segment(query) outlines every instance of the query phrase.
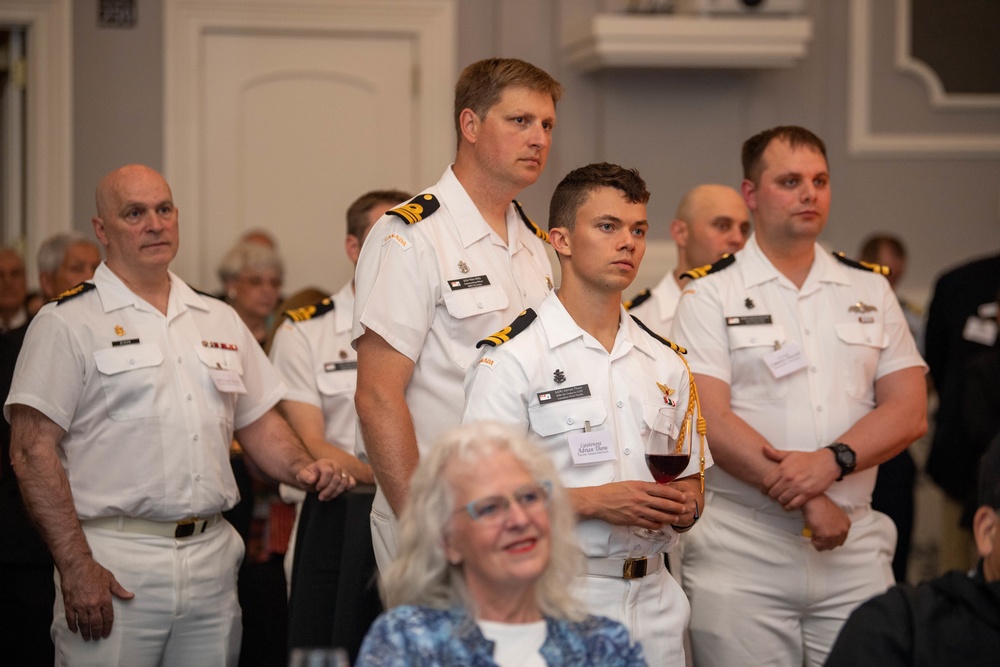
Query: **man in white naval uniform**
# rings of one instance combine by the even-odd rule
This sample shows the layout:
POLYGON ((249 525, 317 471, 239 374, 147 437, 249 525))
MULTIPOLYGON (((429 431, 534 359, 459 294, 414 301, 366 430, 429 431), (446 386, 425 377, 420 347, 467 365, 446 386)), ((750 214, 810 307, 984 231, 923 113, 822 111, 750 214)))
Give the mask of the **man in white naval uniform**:
POLYGON ((684 587, 693 606, 690 632, 695 665, 821 665, 844 621, 856 605, 891 586, 895 530, 889 518, 870 509, 877 466, 906 447, 926 430, 925 369, 897 301, 879 267, 828 255, 816 242, 827 221, 830 202, 830 178, 823 141, 804 128, 783 125, 760 133, 744 142, 742 192, 754 217, 755 234, 741 252, 717 262, 707 275, 688 284, 678 307, 671 335, 694 346, 689 356, 709 424, 716 465, 708 476, 706 504, 711 508, 699 530, 684 543, 684 587))
POLYGON ((653 289, 644 289, 624 304, 629 313, 636 316, 655 332, 666 335, 669 331, 681 292, 681 287, 689 278, 687 272, 710 265, 725 254, 733 254, 744 246, 750 234, 749 212, 739 192, 727 186, 705 183, 694 188, 684 195, 671 222, 670 231, 677 249, 677 264, 653 289))
POLYGON ((90 282, 82 283, 42 309, 28 331, 4 411, 12 425, 12 459, 27 508, 52 553, 57 572, 53 634, 58 665, 236 665, 239 656, 241 619, 235 581, 244 546, 237 533, 220 515, 239 500, 227 455, 234 433, 254 462, 273 479, 318 491, 324 499, 341 492, 348 475, 329 460, 315 461, 274 408, 285 389, 240 317, 221 301, 197 293, 168 270, 178 248, 178 216, 169 187, 160 174, 147 167, 132 164, 105 175, 98 187, 94 230, 107 255, 90 282))
POLYGON ((578 533, 587 564, 586 574, 579 576, 577 589, 589 612, 624 622, 634 639, 641 642, 650 664, 684 666, 683 636, 690 610, 681 588, 664 567, 664 555, 681 533, 693 527, 703 508, 699 469, 712 463, 704 439, 695 433, 697 420, 695 392, 678 349, 631 318, 621 305, 621 293, 633 280, 645 251, 647 190, 638 172, 602 162, 572 171, 556 188, 550 208, 549 235, 560 261, 562 280, 558 292, 551 293, 536 311, 528 310, 509 326, 483 341, 485 352, 466 378, 467 401, 463 421, 494 420, 515 425, 538 438, 556 465, 580 519, 578 533), (678 440, 693 439, 694 453, 676 481, 657 485, 645 463, 645 441, 659 414, 666 422, 657 428, 678 440))
POLYGON ((373 545, 380 568, 390 562, 396 551, 395 518, 405 505, 409 480, 421 450, 430 446, 441 432, 460 422, 464 373, 477 355, 475 344, 483 335, 506 324, 525 308, 537 306, 552 287, 551 270, 543 242, 546 234, 526 217, 513 197, 537 180, 545 166, 555 123, 555 107, 563 88, 548 74, 527 62, 511 59, 489 59, 468 65, 457 82, 454 107, 458 144, 456 159, 437 184, 380 219, 358 259, 353 336, 358 356, 358 385, 355 400, 364 447, 379 486, 372 508, 373 545))

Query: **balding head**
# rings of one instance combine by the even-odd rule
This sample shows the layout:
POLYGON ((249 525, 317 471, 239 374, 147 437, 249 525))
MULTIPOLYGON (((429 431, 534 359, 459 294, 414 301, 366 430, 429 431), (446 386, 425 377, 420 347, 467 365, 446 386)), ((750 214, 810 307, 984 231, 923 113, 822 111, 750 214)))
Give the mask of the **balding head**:
POLYGON ((107 253, 107 265, 120 276, 128 274, 138 278, 137 272, 161 272, 163 277, 178 248, 177 210, 174 205, 171 191, 163 176, 145 165, 127 165, 109 173, 100 182, 96 191, 97 216, 92 219, 95 234, 107 253))
POLYGON ((682 198, 671 226, 671 233, 678 247, 678 264, 675 275, 699 266, 710 264, 726 253, 733 253, 742 248, 750 234, 749 212, 740 193, 730 187, 714 184, 706 184, 695 187, 682 198))

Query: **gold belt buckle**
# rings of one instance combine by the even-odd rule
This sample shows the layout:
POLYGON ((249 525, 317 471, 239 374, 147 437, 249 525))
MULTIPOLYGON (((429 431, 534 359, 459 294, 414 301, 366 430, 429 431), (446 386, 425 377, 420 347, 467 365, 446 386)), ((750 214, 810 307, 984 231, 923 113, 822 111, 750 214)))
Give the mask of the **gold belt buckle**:
POLYGON ((181 538, 188 537, 194 534, 195 530, 195 526, 198 521, 202 521, 203 520, 197 517, 193 517, 179 521, 177 523, 174 536, 176 538, 181 538))
POLYGON ((645 576, 647 572, 647 558, 628 558, 624 560, 622 577, 627 580, 632 579, 641 578, 645 576))

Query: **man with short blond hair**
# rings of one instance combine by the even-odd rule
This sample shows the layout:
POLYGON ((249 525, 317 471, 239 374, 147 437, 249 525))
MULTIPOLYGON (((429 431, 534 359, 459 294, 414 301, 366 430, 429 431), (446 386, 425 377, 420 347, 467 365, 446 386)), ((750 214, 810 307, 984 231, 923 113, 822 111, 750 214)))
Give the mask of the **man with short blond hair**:
POLYGON ((409 480, 424 448, 430 447, 442 431, 459 423, 464 372, 476 355, 475 344, 485 332, 498 329, 524 309, 538 304, 552 287, 551 269, 542 239, 547 236, 526 216, 514 198, 525 188, 536 182, 546 165, 562 86, 540 68, 517 59, 493 58, 470 64, 461 74, 455 91, 455 120, 458 144, 456 158, 437 184, 385 215, 374 227, 357 264, 353 337, 358 356, 358 382, 355 400, 363 444, 379 486, 372 508, 373 545, 381 568, 393 559, 396 551, 395 518, 406 504, 409 480))

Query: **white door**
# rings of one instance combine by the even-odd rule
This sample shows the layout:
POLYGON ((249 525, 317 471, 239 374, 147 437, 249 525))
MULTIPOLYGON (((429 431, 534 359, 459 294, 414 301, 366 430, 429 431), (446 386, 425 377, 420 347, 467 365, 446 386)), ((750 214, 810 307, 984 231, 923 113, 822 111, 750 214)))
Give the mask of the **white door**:
MULTIPOLYGON (((213 267, 244 230, 263 227, 276 237, 286 264, 286 295, 310 284, 335 291, 352 275, 351 267, 343 252, 346 207, 359 195, 374 188, 419 188, 413 161, 412 75, 415 69, 410 41, 400 36, 221 34, 208 34, 204 43, 203 189, 196 222, 186 215, 181 205, 182 221, 201 224, 202 257, 213 267)), ((202 288, 216 289, 215 282, 202 288)))

